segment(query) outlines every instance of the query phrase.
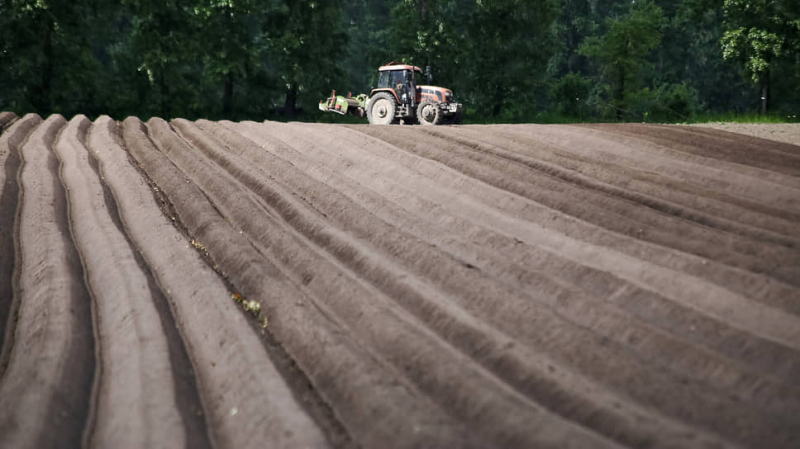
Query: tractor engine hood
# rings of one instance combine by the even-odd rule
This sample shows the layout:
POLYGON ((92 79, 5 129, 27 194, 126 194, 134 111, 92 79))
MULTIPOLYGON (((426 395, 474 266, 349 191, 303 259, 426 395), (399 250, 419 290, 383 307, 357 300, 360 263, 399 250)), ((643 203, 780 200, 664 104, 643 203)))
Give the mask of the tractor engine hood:
POLYGON ((422 85, 423 86, 418 86, 421 92, 423 97, 434 97, 438 102, 443 103, 450 103, 454 101, 453 94, 451 90, 443 87, 422 85))

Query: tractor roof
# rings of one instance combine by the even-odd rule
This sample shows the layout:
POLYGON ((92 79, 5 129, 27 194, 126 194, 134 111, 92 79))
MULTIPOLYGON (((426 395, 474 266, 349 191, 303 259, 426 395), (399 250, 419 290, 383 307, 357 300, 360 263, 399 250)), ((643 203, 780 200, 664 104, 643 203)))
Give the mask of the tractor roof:
POLYGON ((419 67, 403 64, 399 64, 393 61, 386 65, 379 67, 379 71, 400 70, 413 70, 417 72, 423 72, 419 67))

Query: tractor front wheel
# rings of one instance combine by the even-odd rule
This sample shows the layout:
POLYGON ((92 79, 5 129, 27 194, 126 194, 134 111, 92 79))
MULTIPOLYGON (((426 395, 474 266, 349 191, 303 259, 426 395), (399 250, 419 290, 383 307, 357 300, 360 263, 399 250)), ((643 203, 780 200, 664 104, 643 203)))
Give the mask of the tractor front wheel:
POLYGON ((378 93, 369 100, 366 110, 368 120, 370 124, 377 125, 389 125, 395 120, 396 104, 395 100, 388 93, 378 93))
POLYGON ((440 125, 443 120, 443 114, 438 105, 434 101, 426 100, 419 104, 417 111, 417 118, 420 124, 425 125, 440 125))

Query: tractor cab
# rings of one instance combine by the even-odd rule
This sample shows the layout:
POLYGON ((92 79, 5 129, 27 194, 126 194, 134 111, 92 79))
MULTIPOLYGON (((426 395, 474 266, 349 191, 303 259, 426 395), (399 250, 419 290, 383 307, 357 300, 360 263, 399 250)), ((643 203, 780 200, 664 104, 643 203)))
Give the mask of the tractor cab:
POLYGON ((377 87, 372 92, 370 96, 379 91, 392 91, 394 97, 398 104, 403 105, 407 105, 413 109, 419 101, 419 94, 416 83, 417 77, 422 77, 422 70, 418 67, 407 65, 397 65, 391 62, 389 65, 380 67, 377 87))

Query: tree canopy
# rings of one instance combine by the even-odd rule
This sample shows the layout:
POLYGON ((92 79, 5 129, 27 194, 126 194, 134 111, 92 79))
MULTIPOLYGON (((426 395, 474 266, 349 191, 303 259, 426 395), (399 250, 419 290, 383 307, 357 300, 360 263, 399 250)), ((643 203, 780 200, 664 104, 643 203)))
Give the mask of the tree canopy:
POLYGON ((625 110, 627 100, 640 87, 648 73, 652 71, 652 65, 648 59, 652 51, 660 45, 665 24, 663 10, 650 1, 636 3, 627 14, 617 17, 610 17, 606 19, 607 32, 599 36, 586 37, 578 52, 597 61, 602 79, 612 86, 612 98, 619 118, 625 110))
POLYGON ((451 88, 467 109, 467 120, 493 122, 576 120, 689 120, 699 113, 777 113, 796 116, 800 103, 800 3, 795 0, 497 0, 125 0, 111 3, 104 0, 0 0, 0 110, 25 112, 150 117, 331 120, 316 110, 316 103, 335 89, 340 92, 367 93, 377 80, 377 67, 393 60, 433 67, 434 84, 451 88))
POLYGON ((722 37, 724 59, 738 60, 743 65, 744 71, 755 83, 759 83, 761 88, 761 109, 763 113, 768 109, 770 97, 771 74, 777 66, 797 62, 797 56, 800 52, 800 7, 796 0, 724 0, 725 31, 722 37))

